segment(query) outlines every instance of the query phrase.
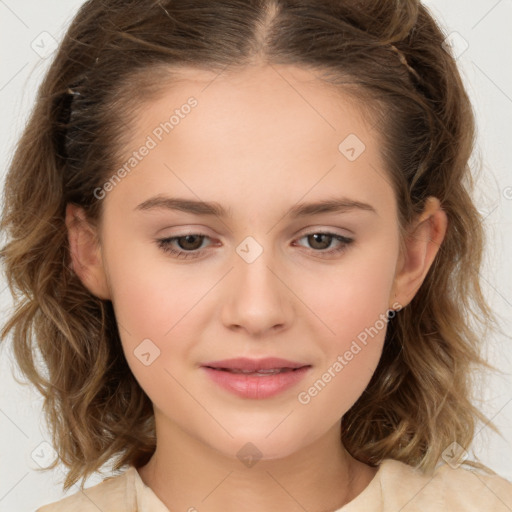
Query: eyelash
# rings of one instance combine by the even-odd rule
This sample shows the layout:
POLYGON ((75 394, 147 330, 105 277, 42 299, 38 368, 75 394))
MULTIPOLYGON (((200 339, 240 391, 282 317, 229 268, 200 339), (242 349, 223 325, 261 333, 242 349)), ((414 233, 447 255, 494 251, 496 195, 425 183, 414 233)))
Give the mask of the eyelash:
MULTIPOLYGON (((188 234, 156 240, 158 246, 166 253, 170 254, 179 259, 198 258, 204 253, 205 249, 200 249, 193 251, 186 251, 173 249, 171 245, 174 241, 190 236, 206 238, 211 238, 206 235, 198 233, 190 233, 188 234)), ((334 233, 323 231, 315 231, 301 236, 298 240, 314 235, 325 235, 330 236, 339 241, 342 245, 337 249, 325 250, 317 250, 311 249, 310 252, 317 253, 321 257, 329 257, 344 252, 346 249, 354 240, 334 233)))

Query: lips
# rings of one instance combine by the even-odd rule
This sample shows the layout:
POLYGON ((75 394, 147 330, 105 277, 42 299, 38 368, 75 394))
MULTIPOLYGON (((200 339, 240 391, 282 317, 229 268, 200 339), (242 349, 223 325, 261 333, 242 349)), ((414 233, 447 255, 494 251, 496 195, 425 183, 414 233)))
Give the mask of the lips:
POLYGON ((311 366, 298 362, 277 358, 252 359, 244 358, 208 362, 200 366, 211 380, 224 389, 240 397, 255 399, 269 398, 297 385, 307 374, 311 366))
POLYGON ((213 368, 221 371, 225 371, 231 373, 237 374, 256 375, 264 376, 267 375, 275 375, 281 373, 287 372, 294 371, 294 369, 288 368, 262 369, 253 371, 249 370, 234 369, 218 368, 213 368))
POLYGON ((202 366, 218 370, 228 371, 234 373, 240 373, 247 374, 251 373, 268 374, 273 374, 281 372, 292 371, 308 365, 298 362, 272 357, 270 358, 259 359, 239 358, 209 362, 202 365, 202 366))

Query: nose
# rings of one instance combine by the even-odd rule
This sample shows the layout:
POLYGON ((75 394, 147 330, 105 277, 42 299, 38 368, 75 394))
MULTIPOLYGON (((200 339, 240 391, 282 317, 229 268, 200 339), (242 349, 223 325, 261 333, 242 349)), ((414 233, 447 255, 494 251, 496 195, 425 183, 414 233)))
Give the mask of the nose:
POLYGON ((294 295, 288 286, 286 277, 268 251, 264 251, 255 261, 249 262, 236 256, 235 267, 226 279, 221 316, 223 324, 230 330, 244 330, 252 336, 261 336, 290 326, 294 312, 294 295))

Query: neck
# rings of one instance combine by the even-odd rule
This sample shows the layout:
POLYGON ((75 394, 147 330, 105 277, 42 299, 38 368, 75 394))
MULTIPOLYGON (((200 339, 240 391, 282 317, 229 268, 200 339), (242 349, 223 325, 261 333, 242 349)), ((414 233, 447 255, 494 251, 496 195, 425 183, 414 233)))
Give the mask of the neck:
POLYGON ((349 455, 341 443, 339 423, 314 443, 284 458, 269 460, 248 460, 244 463, 237 458, 228 457, 177 428, 173 430, 172 435, 159 435, 157 421, 157 448, 149 462, 138 470, 143 482, 148 485, 169 510, 185 510, 205 512, 220 512, 303 511, 320 512, 335 511, 355 498, 370 482, 377 470, 358 461, 349 455))

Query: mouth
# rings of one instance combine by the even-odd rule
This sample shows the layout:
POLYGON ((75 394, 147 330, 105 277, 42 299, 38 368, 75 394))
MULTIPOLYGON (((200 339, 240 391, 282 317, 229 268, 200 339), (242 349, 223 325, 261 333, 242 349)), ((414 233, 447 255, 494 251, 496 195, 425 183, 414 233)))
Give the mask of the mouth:
POLYGON ((205 363, 201 366, 211 380, 226 390, 240 397, 256 399, 269 398, 295 386, 304 378, 312 365, 276 358, 252 359, 238 358, 205 363))
POLYGON ((220 368, 208 366, 204 367, 214 370, 222 371, 237 374, 247 375, 264 376, 274 375, 296 371, 301 368, 286 368, 288 367, 281 368, 261 369, 253 371, 249 370, 238 369, 228 368, 220 368))
POLYGON ((203 366, 210 369, 242 374, 273 375, 280 373, 295 371, 309 365, 302 363, 274 357, 268 357, 259 359, 243 358, 237 358, 205 363, 203 366))

